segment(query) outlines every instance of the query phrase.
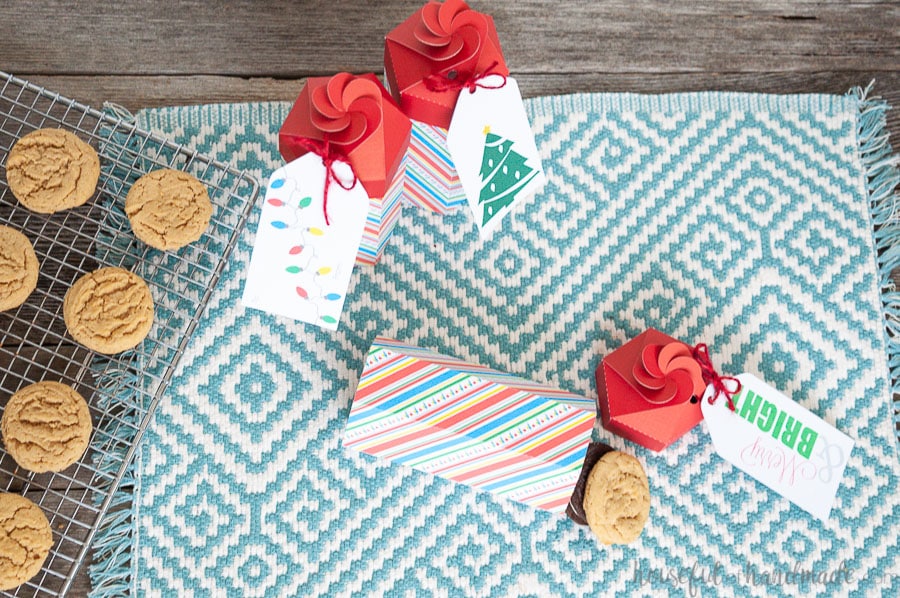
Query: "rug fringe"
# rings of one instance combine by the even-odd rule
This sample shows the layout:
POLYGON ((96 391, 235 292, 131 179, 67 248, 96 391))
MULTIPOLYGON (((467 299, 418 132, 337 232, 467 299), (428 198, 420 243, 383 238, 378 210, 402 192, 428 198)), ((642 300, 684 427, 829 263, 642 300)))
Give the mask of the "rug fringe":
POLYGON ((900 179, 900 156, 894 155, 890 142, 886 116, 890 106, 880 97, 871 95, 874 81, 864 88, 858 87, 851 89, 848 93, 859 101, 859 116, 857 136, 861 162, 865 170, 868 196, 875 233, 876 248, 885 316, 886 341, 888 346, 892 396, 892 411, 896 443, 895 448, 900 456, 900 350, 900 294, 891 275, 900 265, 900 219, 898 213, 900 198, 896 192, 900 179))
MULTIPOLYGON (((106 516, 100 521, 92 545, 92 561, 88 571, 91 582, 91 597, 108 598, 130 595, 132 586, 132 550, 134 534, 133 519, 133 502, 136 476, 133 462, 126 470, 118 488, 111 501, 106 516)), ((98 407, 104 411, 114 406, 125 409, 116 417, 136 427, 140 423, 141 413, 136 403, 142 396, 134 390, 143 382, 140 378, 138 364, 118 364, 105 357, 97 357, 91 364, 97 388, 103 390, 98 397, 98 407)), ((122 230, 127 219, 122 204, 113 198, 107 208, 108 218, 98 235, 96 258, 102 263, 109 264, 117 263, 127 267, 134 260, 127 255, 127 243, 117 239, 113 231, 122 230)), ((107 455, 96 455, 93 462, 111 480, 115 477, 128 449, 128 445, 123 438, 122 443, 107 455)), ((127 123, 133 123, 133 117, 119 109, 105 106, 105 112, 127 123)), ((114 143, 128 143, 126 135, 107 128, 107 135, 114 143)), ((113 420, 108 434, 118 439, 121 434, 121 422, 113 420)), ((102 488, 93 497, 95 505, 100 505, 108 493, 102 488)), ((109 189, 112 196, 122 195, 123 189, 109 189)), ((122 173, 110 178, 107 185, 114 185, 122 173)), ((121 168, 114 163, 111 168, 121 168)))
MULTIPOLYGON (((100 523, 92 545, 93 553, 89 571, 92 587, 91 596, 102 598, 128 595, 131 587, 131 554, 133 535, 132 506, 136 478, 133 464, 126 469, 119 487, 113 497, 106 515, 100 523)), ((134 389, 140 382, 137 372, 132 368, 110 368, 111 362, 106 358, 96 358, 90 367, 98 374, 98 387, 107 391, 99 395, 98 407, 105 410, 114 404, 118 405, 135 405, 136 398, 134 389)), ((108 455, 95 455, 95 465, 113 479, 129 447, 123 443, 108 455)), ((120 414, 118 418, 137 426, 141 415, 136 407, 130 407, 120 414)), ((99 492, 94 495, 95 504, 99 505, 107 493, 99 492)), ((122 427, 117 421, 116 426, 122 427)))

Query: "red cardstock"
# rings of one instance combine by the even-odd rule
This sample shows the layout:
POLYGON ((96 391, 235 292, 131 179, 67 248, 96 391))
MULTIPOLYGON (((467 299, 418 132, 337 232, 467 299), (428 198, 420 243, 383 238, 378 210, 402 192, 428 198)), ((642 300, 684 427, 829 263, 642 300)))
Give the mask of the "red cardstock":
POLYGON ((699 400, 706 388, 699 365, 690 355, 691 348, 660 331, 650 328, 604 358, 596 370, 598 394, 598 407, 603 425, 608 430, 654 451, 661 451, 702 421, 702 415, 699 400))
POLYGON ((443 128, 449 127, 460 90, 430 91, 423 80, 432 75, 466 79, 476 73, 482 73, 496 63, 490 72, 508 76, 509 72, 506 66, 493 20, 490 16, 471 10, 463 0, 448 0, 443 3, 431 1, 389 33, 385 39, 385 76, 394 98, 404 112, 412 119, 443 128))
POLYGON ((279 131, 279 150, 285 161, 290 162, 310 151, 302 140, 309 139, 325 142, 326 137, 331 149, 346 159, 371 198, 380 198, 384 196, 402 162, 409 143, 411 128, 411 120, 402 113, 387 91, 374 74, 355 76, 348 73, 340 73, 331 77, 317 77, 309 78, 279 131))

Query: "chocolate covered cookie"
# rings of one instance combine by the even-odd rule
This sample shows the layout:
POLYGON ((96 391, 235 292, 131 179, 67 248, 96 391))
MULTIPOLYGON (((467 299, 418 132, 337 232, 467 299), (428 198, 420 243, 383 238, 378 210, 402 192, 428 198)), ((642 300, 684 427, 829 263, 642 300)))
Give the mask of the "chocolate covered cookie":
POLYGON ((580 476, 576 484, 568 506, 567 505, 566 513, 571 519, 580 525, 588 526, 584 507, 584 499, 587 480, 595 464, 607 453, 613 451, 613 448, 604 443, 598 442, 591 442, 588 447, 584 459, 580 476))

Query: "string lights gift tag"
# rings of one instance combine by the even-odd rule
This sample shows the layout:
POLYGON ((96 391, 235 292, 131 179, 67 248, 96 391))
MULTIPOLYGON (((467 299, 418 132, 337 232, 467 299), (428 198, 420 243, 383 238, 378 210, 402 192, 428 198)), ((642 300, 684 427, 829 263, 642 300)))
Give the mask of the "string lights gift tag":
POLYGON ((355 76, 349 73, 339 73, 331 77, 312 77, 308 79, 279 132, 279 150, 285 161, 290 162, 312 150, 311 143, 320 146, 327 143, 333 153, 349 164, 370 198, 366 230, 357 255, 357 264, 376 265, 392 232, 400 213, 405 170, 403 166, 410 138, 411 122, 400 110, 379 80, 372 73, 355 76))
POLYGON ((310 152, 273 173, 268 184, 246 281, 242 301, 245 306, 311 323, 330 330, 337 329, 368 213, 369 197, 347 163, 332 159, 324 147, 320 150, 326 157, 310 152))
POLYGON ((853 440, 753 375, 723 376, 715 371, 706 345, 689 346, 654 329, 649 329, 606 357, 597 369, 598 407, 605 428, 655 451, 663 450, 705 418, 714 448, 721 457, 771 489, 821 520, 828 517, 853 446, 853 440))
POLYGON ((405 155, 409 142, 411 125, 373 73, 359 76, 340 72, 334 76, 309 78, 279 131, 279 149, 288 164, 271 175, 242 299, 246 306, 289 317, 334 330, 338 325, 355 263, 375 265, 399 215, 405 155))

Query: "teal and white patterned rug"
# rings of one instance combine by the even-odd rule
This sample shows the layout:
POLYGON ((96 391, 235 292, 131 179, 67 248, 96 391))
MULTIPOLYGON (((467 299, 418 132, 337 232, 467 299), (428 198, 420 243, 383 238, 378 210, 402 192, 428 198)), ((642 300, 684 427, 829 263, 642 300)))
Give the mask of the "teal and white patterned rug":
MULTIPOLYGON (((549 182, 540 196, 518 207, 492 238, 481 241, 470 216, 462 212, 443 218, 407 207, 379 266, 355 271, 338 333, 243 309, 239 300, 258 213, 242 238, 137 458, 133 506, 104 530, 93 572, 97 595, 184 596, 565 596, 627 594, 777 595, 798 593, 900 595, 900 489, 889 366, 900 367, 900 357, 886 335, 884 310, 899 311, 882 273, 897 263, 892 192, 897 176, 883 137, 885 107, 857 92, 846 97, 699 94, 657 96, 581 95, 527 101, 549 182), (857 440, 830 521, 820 522, 716 457, 703 424, 662 453, 653 453, 600 430, 598 437, 637 456, 646 466, 653 496, 650 521, 639 542, 607 548, 569 520, 481 494, 444 480, 341 450, 341 436, 366 351, 376 334, 386 335, 593 397, 595 368, 601 357, 651 325, 690 343, 708 342, 721 372, 754 372, 857 440), (873 218, 884 225, 873 237, 873 218)), ((287 103, 159 109, 139 113, 137 124, 248 170, 263 179, 280 164, 275 138, 288 107, 287 103)))

